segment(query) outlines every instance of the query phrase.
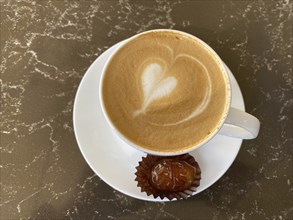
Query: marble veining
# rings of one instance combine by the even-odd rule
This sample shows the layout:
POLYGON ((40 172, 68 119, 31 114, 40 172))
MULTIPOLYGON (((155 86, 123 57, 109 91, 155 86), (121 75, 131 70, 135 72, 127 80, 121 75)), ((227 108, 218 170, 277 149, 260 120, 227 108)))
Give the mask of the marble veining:
POLYGON ((292 203, 292 103, 292 0, 222 1, 197 1, 175 0, 138 1, 124 0, 69 1, 51 0, 46 1, 12 0, 1 0, 1 61, 0 65, 1 79, 1 163, 1 183, 0 219, 9 219, 196 219, 292 219, 293 208, 292 203), (117 192, 107 185, 88 167, 79 150, 74 136, 72 122, 72 109, 75 94, 81 79, 89 66, 99 55, 112 45, 134 34, 147 30, 158 28, 170 28, 185 31, 198 36, 211 45, 231 69, 242 89, 247 111, 257 116, 261 122, 260 136, 255 140, 245 141, 235 162, 224 176, 206 191, 185 201, 170 203, 150 203, 137 200, 117 192))

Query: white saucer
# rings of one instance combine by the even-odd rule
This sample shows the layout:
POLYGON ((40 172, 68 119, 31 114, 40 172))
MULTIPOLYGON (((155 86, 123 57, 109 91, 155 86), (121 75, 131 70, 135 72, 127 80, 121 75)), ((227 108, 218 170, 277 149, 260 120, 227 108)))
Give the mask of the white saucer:
MULTIPOLYGON (((115 189, 125 194, 138 199, 150 201, 163 201, 159 198, 155 199, 151 196, 148 196, 140 191, 136 184, 135 177, 136 167, 141 159, 146 154, 136 150, 122 142, 115 134, 113 134, 102 113, 98 98, 99 96, 99 82, 102 70, 105 63, 109 56, 120 43, 118 43, 110 48, 97 58, 86 72, 80 84, 75 98, 73 114, 73 119, 75 134, 79 147, 85 159, 94 172, 106 183, 115 189)), ((218 180, 228 169, 236 157, 242 143, 242 139, 236 139, 218 135, 207 144, 192 152, 191 153, 199 164, 202 171, 202 178, 196 194, 206 189, 218 180)), ((230 70, 229 73, 232 86, 232 106, 244 111, 244 101, 239 86, 230 70)))

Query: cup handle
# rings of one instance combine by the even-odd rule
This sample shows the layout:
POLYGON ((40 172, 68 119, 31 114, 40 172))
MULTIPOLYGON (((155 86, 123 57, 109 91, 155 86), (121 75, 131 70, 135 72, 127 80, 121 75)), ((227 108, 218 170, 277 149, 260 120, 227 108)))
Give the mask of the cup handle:
POLYGON ((218 134, 224 135, 226 136, 244 139, 253 139, 257 137, 259 132, 260 124, 259 120, 255 117, 245 112, 232 107, 231 107, 229 111, 228 115, 223 125, 218 134))

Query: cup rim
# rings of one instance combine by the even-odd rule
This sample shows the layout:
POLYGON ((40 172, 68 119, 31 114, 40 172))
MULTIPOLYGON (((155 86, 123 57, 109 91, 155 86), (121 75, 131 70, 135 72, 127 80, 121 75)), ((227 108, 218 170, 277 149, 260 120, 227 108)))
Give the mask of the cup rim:
POLYGON ((146 153, 159 156, 174 156, 179 155, 190 152, 204 145, 210 141, 219 131, 222 127, 228 115, 231 103, 231 86, 230 81, 227 70, 223 62, 220 57, 209 45, 199 38, 195 36, 185 32, 177 30, 171 29, 153 29, 136 34, 126 39, 119 42, 121 43, 109 57, 108 57, 102 70, 101 77, 99 83, 99 100, 103 115, 108 124, 113 131, 114 134, 126 144, 129 146, 146 153), (169 32, 178 33, 194 39, 198 42, 202 44, 214 57, 225 76, 227 99, 224 113, 216 128, 208 137, 199 143, 190 147, 185 149, 172 152, 160 151, 151 150, 140 146, 134 143, 122 134, 115 126, 112 122, 106 110, 103 99, 103 82, 105 73, 115 54, 119 51, 134 39, 144 34, 151 33, 154 32, 169 32))

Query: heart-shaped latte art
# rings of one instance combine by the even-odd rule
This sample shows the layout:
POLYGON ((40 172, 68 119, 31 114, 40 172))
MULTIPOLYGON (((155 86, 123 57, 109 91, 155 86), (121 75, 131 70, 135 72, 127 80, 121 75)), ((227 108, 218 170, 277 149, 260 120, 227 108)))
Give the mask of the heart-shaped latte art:
POLYGON ((167 96, 174 90, 177 85, 177 81, 175 77, 171 76, 166 77, 164 76, 164 72, 160 64, 154 63, 150 63, 145 69, 142 75, 142 76, 141 80, 144 94, 144 101, 141 109, 138 110, 134 112, 134 116, 136 116, 140 114, 145 112, 148 106, 155 100, 167 96))
MULTIPOLYGON (((178 80, 173 76, 166 76, 166 70, 159 64, 154 62, 147 65, 143 71, 141 78, 141 84, 143 91, 144 96, 144 100, 141 108, 133 113, 134 118, 135 117, 141 114, 146 114, 149 105, 156 100, 161 99, 170 95, 176 88, 178 80)), ((194 62, 203 69, 207 79, 207 87, 205 93, 202 98, 202 100, 190 114, 182 119, 178 121, 170 123, 159 124, 155 123, 149 123, 158 126, 171 126, 180 124, 189 120, 195 117, 203 112, 207 107, 210 101, 211 93, 211 81, 209 76, 208 71, 204 65, 200 61, 193 57, 189 55, 185 54, 181 54, 176 56, 172 63, 174 63, 179 59, 186 59, 190 62, 194 62)))

